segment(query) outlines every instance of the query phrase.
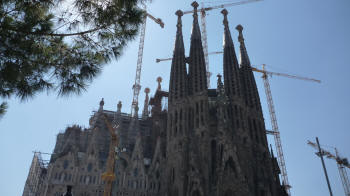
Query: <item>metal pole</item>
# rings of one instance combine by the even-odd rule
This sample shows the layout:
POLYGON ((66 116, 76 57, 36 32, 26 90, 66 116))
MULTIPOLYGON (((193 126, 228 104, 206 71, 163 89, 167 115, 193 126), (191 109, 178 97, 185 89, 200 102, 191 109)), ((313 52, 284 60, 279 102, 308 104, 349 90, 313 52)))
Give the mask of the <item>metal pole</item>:
POLYGON ((316 139, 316 140, 319 151, 319 155, 321 159, 322 164, 326 179, 328 187, 330 194, 330 196, 334 196, 333 195, 330 184, 327 172, 324 161, 323 157, 323 153, 322 153, 318 138, 317 136, 316 139))

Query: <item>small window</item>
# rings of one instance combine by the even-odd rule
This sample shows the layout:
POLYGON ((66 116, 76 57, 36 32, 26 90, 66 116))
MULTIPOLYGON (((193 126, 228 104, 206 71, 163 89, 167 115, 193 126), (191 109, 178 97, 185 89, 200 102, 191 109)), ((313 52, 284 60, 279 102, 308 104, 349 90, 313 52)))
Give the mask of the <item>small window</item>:
POLYGON ((133 173, 134 175, 135 178, 138 174, 138 168, 135 168, 133 173))
POLYGON ((69 165, 69 161, 67 160, 65 160, 63 164, 63 168, 66 169, 67 169, 69 165))
POLYGON ((91 172, 93 167, 92 163, 89 163, 87 168, 88 172, 91 172))

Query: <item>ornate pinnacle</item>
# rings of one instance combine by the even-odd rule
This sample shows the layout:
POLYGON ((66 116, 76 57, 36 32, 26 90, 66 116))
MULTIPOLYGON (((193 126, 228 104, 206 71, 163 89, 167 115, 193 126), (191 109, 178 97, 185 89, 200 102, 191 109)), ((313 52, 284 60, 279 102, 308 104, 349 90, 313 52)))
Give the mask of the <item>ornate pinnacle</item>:
POLYGON ((104 98, 102 98, 99 104, 100 105, 99 110, 99 111, 103 111, 104 102, 104 98))
POLYGON ((150 90, 149 88, 145 88, 145 91, 144 91, 146 94, 147 96, 149 94, 150 90))
POLYGON ((243 33, 242 34, 243 28, 243 26, 239 24, 239 25, 236 26, 236 28, 239 32, 239 37, 238 38, 239 42, 244 42, 243 33))
POLYGON ((224 15, 223 25, 224 23, 225 27, 228 26, 228 22, 227 18, 228 12, 226 9, 224 9, 220 12, 224 15))
POLYGON ((195 0, 194 2, 192 2, 191 6, 193 6, 196 11, 199 5, 195 0))
POLYGON ((182 27, 182 23, 181 18, 183 16, 183 12, 181 10, 177 10, 175 14, 178 16, 177 27, 180 28, 182 27))
POLYGON ((161 90, 161 86, 162 78, 160 77, 157 78, 158 86, 157 90, 161 90))
POLYGON ((222 76, 223 75, 219 74, 216 76, 218 77, 217 84, 217 92, 219 97, 224 97, 225 95, 224 86, 222 82, 222 76))
POLYGON ((197 9, 199 5, 199 4, 195 1, 190 5, 194 7, 194 14, 193 14, 196 18, 198 16, 197 11, 197 9))
POLYGON ((219 81, 221 81, 222 75, 220 74, 217 75, 219 81))
POLYGON ((122 104, 122 102, 120 100, 117 105, 117 112, 121 112, 122 104))
POLYGON ((182 17, 183 15, 183 14, 182 10, 177 10, 175 13, 175 15, 179 16, 177 17, 182 17))

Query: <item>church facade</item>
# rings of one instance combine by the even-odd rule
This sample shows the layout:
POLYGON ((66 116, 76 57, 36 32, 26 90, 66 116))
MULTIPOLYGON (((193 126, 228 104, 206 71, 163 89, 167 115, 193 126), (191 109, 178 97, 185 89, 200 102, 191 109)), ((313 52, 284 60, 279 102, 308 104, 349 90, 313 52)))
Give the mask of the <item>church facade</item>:
POLYGON ((44 182, 37 195, 60 195, 64 193, 67 185, 71 186, 74 196, 86 196, 103 195, 104 183, 101 179, 101 174, 106 170, 105 166, 108 156, 110 136, 102 116, 107 116, 109 121, 119 125, 118 131, 119 145, 116 151, 115 173, 116 177, 112 191, 112 196, 288 196, 279 178, 279 168, 275 157, 269 148, 266 136, 266 130, 259 95, 244 40, 242 25, 237 26, 240 56, 240 62, 238 61, 227 18, 228 12, 223 10, 224 41, 223 48, 223 77, 218 75, 216 89, 208 89, 205 63, 197 12, 198 3, 194 2, 193 22, 189 57, 186 57, 182 31, 182 11, 177 11, 177 29, 172 61, 168 93, 162 89, 160 83, 156 92, 150 100, 146 94, 145 105, 141 118, 137 114, 133 116, 121 112, 122 105, 119 103, 116 111, 104 110, 102 100, 99 108, 90 119, 90 126, 86 129, 76 126, 67 128, 65 132, 58 134, 55 149, 46 172, 43 176, 44 182))

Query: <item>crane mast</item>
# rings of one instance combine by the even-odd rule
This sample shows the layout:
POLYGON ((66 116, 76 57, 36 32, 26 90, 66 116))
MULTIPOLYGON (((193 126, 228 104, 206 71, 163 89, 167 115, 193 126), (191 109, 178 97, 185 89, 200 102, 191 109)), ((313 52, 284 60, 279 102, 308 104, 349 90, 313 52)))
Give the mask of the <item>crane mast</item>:
MULTIPOLYGON (((206 66, 207 85, 208 88, 210 88, 210 82, 211 72, 209 70, 209 65, 208 48, 207 38, 206 23, 206 13, 204 9, 201 9, 201 19, 202 39, 202 43, 204 55, 204 58, 206 66)), ((204 3, 202 3, 202 7, 204 8, 204 3)))
POLYGON ((104 192, 104 196, 111 196, 112 191, 112 187, 113 183, 114 182, 116 177, 115 174, 115 169, 116 149, 118 145, 118 140, 116 130, 117 130, 119 126, 118 125, 114 127, 111 124, 107 119, 107 118, 104 114, 103 116, 104 120, 110 133, 111 137, 111 139, 109 149, 109 154, 107 159, 106 168, 106 172, 102 174, 101 178, 105 181, 104 192))
POLYGON ((268 106, 270 118, 272 126, 272 131, 270 131, 266 130, 267 134, 272 134, 274 137, 275 145, 277 152, 277 158, 278 162, 281 172, 282 180, 288 195, 291 195, 290 190, 291 187, 289 183, 284 156, 280 134, 277 121, 275 109, 273 101, 272 96, 270 85, 268 78, 269 74, 271 77, 272 75, 281 76, 289 78, 304 80, 309 81, 316 82, 320 83, 322 81, 311 78, 297 76, 283 73, 272 72, 268 71, 265 70, 265 64, 263 64, 261 69, 259 69, 255 67, 251 67, 253 71, 258 72, 263 74, 262 78, 263 78, 265 92, 267 99, 268 106))
POLYGON ((274 131, 274 136, 275 144, 277 151, 277 158, 281 171, 282 180, 288 195, 291 195, 290 191, 291 185, 290 187, 285 163, 284 156, 281 141, 280 134, 278 126, 277 121, 274 104, 273 102, 272 95, 268 78, 268 74, 264 73, 262 79, 263 77, 265 91, 267 99, 268 106, 272 128, 273 133, 274 131))
MULTIPOLYGON (((144 47, 144 43, 146 28, 147 17, 151 18, 154 21, 162 27, 160 28, 164 28, 164 24, 160 18, 156 18, 150 14, 146 12, 146 13, 144 16, 141 26, 140 38, 138 51, 138 55, 135 80, 133 87, 132 86, 133 92, 133 97, 131 111, 131 115, 134 116, 135 114, 135 110, 138 106, 138 99, 141 88, 140 82, 142 66, 143 56, 144 47)), ((143 4, 143 9, 146 11, 146 6, 147 5, 143 4)))
POLYGON ((140 83, 142 64, 143 56, 144 42, 146 26, 146 22, 147 16, 144 16, 141 26, 140 40, 139 44, 138 53, 137 65, 136 70, 135 82, 132 88, 133 88, 133 99, 132 104, 131 115, 134 115, 135 109, 137 106, 138 108, 138 99, 141 87, 140 83))
POLYGON ((345 196, 350 196, 350 184, 349 180, 345 166, 341 161, 341 160, 345 160, 340 158, 339 157, 340 157, 337 149, 335 147, 336 156, 338 159, 337 158, 337 163, 338 169, 341 179, 345 194, 345 196))

